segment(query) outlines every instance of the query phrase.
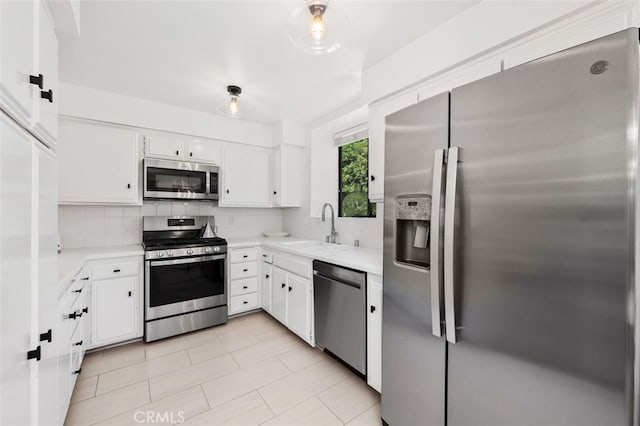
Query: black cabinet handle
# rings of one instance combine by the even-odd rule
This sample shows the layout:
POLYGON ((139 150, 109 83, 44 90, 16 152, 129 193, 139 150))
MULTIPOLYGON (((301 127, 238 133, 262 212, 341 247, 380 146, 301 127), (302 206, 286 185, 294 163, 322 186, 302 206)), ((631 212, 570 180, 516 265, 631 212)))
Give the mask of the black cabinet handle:
POLYGON ((74 371, 73 371, 72 375, 73 374, 79 375, 81 372, 82 368, 80 368, 74 371))
POLYGON ((81 278, 81 280, 86 280, 84 281, 89 280, 89 277, 88 276, 86 277, 81 278))
POLYGON ((370 308, 370 312, 373 313, 375 312, 376 308, 375 306, 371 305, 370 308))
POLYGON ((132 293, 130 290, 128 293, 128 297, 132 297, 132 293))
POLYGON ((375 176, 373 175, 371 175, 370 178, 371 181, 375 181, 375 176))
POLYGON ((248 258, 248 255, 243 255, 243 258, 248 258))
POLYGON ((130 189, 131 189, 131 184, 129 184, 131 183, 127 184, 127 188, 130 189))
POLYGON ((74 346, 81 346, 83 344, 83 340, 81 340, 79 341, 75 343, 74 342, 74 346))
POLYGON ((193 157, 193 153, 191 151, 189 154, 190 157, 193 157))
POLYGON ((276 195, 277 195, 277 191, 273 191, 273 194, 276 195))
POLYGON ((290 285, 288 288, 289 293, 290 292, 292 291, 292 287, 290 285))
POLYGON ((243 286, 243 289, 247 289, 248 287, 247 286, 243 286))
POLYGON ((177 149, 175 153, 176 153, 176 156, 179 156, 179 152, 177 149))
POLYGON ((113 271, 114 273, 118 273, 122 271, 119 269, 114 269, 113 271))
POLYGON ((248 272, 248 269, 244 268, 246 269, 243 269, 243 272, 248 272))
POLYGON ((39 344, 35 349, 27 352, 27 360, 36 359, 36 361, 40 361, 41 359, 41 348, 39 344))
POLYGON ((81 293, 82 291, 82 289, 77 289, 79 290, 73 290, 72 293, 81 293))
POLYGON ((48 91, 41 91, 41 95, 40 93, 42 99, 46 99, 50 102, 48 103, 53 103, 53 93, 51 89, 48 91))
POLYGON ((74 319, 74 320, 79 317, 81 317, 82 314, 80 313, 79 315, 77 312, 73 312, 73 313, 68 314, 68 318, 70 319, 74 319))
POLYGON ((284 283, 282 283, 281 286, 281 288, 285 288, 286 284, 284 283))
POLYGON ((266 274, 265 277, 267 279, 269 279, 270 275, 269 277, 269 274, 266 274))
POLYGON ((40 336, 40 340, 41 342, 46 341, 50 343, 52 342, 52 329, 50 329, 45 333, 41 333, 40 336))
POLYGON ((227 189, 226 192, 228 195, 230 193, 229 189, 227 189))
POLYGON ((30 84, 35 85, 39 87, 39 89, 43 89, 43 75, 41 74, 36 75, 38 76, 31 75, 29 76, 29 80, 30 84))
POLYGON ((248 301, 243 301, 243 304, 248 304, 248 301))
POLYGON ((82 310, 83 313, 88 313, 88 307, 84 307, 82 310))
POLYGON ((267 258, 267 255, 265 254, 262 255, 263 258, 267 258))

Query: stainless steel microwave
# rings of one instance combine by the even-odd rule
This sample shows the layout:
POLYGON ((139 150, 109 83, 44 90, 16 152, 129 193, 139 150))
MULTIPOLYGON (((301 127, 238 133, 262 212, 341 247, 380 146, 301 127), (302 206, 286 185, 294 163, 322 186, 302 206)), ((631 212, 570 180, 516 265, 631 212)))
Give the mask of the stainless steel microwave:
POLYGON ((219 167, 212 165, 179 161, 150 159, 144 159, 143 164, 144 175, 143 180, 144 190, 142 196, 146 199, 214 200, 219 200, 218 184, 219 180, 219 167))

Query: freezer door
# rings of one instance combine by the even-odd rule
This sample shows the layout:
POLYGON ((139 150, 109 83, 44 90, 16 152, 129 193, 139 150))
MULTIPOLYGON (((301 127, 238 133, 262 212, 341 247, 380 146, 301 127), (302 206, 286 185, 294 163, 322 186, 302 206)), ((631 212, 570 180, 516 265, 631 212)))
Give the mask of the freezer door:
POLYGON ((454 237, 454 308, 457 342, 448 346, 448 426, 471 425, 630 425, 627 387, 632 385, 628 349, 632 346, 627 297, 632 287, 633 201, 637 142, 638 86, 638 30, 632 29, 549 56, 453 90, 451 105, 451 147, 459 146, 454 237))
POLYGON ((444 93, 391 115, 386 119, 385 170, 383 330, 382 367, 382 417, 389 425, 444 425, 445 393, 445 339, 433 334, 432 316, 430 248, 434 246, 434 238, 441 238, 440 229, 429 229, 426 219, 442 212, 430 210, 430 217, 426 215, 427 205, 436 205, 432 200, 441 194, 432 194, 434 155, 438 149, 441 156, 448 143, 448 125, 449 93, 444 93), (402 211, 398 220, 398 205, 402 211), (402 233, 396 228, 399 222, 402 233))

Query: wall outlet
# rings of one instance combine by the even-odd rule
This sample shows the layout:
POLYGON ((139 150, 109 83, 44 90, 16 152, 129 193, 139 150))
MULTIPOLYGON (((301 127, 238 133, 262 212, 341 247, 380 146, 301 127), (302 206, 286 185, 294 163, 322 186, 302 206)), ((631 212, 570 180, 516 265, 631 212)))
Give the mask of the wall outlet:
POLYGON ((229 225, 233 225, 234 223, 234 218, 233 216, 229 216, 229 225))

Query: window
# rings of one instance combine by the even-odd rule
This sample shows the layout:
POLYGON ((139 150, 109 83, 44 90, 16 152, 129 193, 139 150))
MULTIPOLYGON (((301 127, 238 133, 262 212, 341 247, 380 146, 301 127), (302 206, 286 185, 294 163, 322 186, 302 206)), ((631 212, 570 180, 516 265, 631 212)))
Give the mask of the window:
POLYGON ((339 217, 376 217, 376 205, 368 201, 368 138, 362 139, 339 147, 339 217))

